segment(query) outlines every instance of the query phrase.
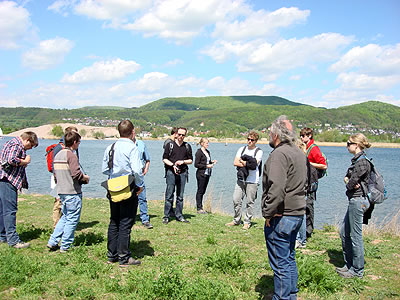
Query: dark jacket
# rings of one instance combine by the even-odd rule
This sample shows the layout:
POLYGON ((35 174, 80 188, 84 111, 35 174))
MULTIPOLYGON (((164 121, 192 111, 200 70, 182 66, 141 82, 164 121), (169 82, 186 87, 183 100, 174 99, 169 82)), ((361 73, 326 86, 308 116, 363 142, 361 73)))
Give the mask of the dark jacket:
MULTIPOLYGON (((195 168, 197 168, 196 174, 202 176, 208 176, 204 174, 207 169, 207 158, 206 156, 201 149, 198 149, 195 155, 195 168)), ((210 161, 211 160, 211 156, 209 150, 206 149, 207 152, 210 157, 210 161)), ((211 176, 211 170, 213 169, 209 169, 210 174, 211 176)))
POLYGON ((245 181, 249 174, 249 170, 254 170, 256 169, 258 165, 257 161, 254 157, 247 155, 242 155, 241 158, 244 161, 246 161, 246 166, 244 167, 237 167, 237 176, 238 180, 243 181, 245 181))
POLYGON ((353 157, 351 161, 351 165, 348 169, 346 175, 350 179, 346 185, 346 194, 349 199, 357 197, 365 197, 363 190, 367 191, 367 179, 369 176, 371 170, 371 166, 369 162, 363 157, 366 154, 362 151, 353 157), (357 189, 355 187, 358 183, 362 186, 357 189))

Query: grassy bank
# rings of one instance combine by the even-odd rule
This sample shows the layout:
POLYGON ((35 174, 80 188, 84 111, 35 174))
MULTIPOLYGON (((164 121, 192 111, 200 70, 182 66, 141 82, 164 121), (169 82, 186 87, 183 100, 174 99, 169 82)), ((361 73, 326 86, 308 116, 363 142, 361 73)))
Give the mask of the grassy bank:
MULTIPOLYGON (((185 217, 192 223, 183 224, 172 221, 167 225, 162 225, 162 203, 158 201, 149 202, 149 210, 154 229, 144 229, 138 222, 132 230, 131 248, 135 258, 142 260, 142 266, 121 269, 116 265, 106 264, 106 236, 109 213, 108 202, 103 199, 84 199, 81 221, 76 232, 75 247, 68 253, 48 252, 45 246, 52 231, 51 221, 52 199, 47 196, 21 195, 17 217, 17 229, 22 239, 31 243, 31 247, 27 249, 13 249, 4 244, 0 244, 0 299, 7 299, 214 299, 270 299, 273 289, 273 275, 268 263, 263 232, 263 219, 255 220, 250 230, 244 231, 240 227, 228 228, 223 225, 232 218, 215 214, 198 215, 191 208, 185 208, 185 217)), ((316 231, 305 250, 297 252, 299 272, 299 299, 371 299, 400 298, 400 237, 394 234, 371 231, 365 238, 365 250, 366 270, 364 279, 345 280, 336 275, 334 268, 343 264, 340 240, 334 226, 327 226, 322 230, 316 231)))

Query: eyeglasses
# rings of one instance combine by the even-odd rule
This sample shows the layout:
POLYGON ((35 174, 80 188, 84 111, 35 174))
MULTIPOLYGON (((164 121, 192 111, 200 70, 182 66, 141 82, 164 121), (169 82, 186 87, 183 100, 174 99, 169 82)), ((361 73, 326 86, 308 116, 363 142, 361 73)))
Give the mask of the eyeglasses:
POLYGON ((256 139, 248 138, 246 139, 249 141, 250 141, 254 142, 255 140, 256 139))
POLYGON ((347 142, 347 147, 348 147, 353 144, 358 144, 353 142, 347 141, 347 142))
POLYGON ((177 135, 179 136, 183 136, 184 138, 185 134, 182 134, 178 133, 177 135))

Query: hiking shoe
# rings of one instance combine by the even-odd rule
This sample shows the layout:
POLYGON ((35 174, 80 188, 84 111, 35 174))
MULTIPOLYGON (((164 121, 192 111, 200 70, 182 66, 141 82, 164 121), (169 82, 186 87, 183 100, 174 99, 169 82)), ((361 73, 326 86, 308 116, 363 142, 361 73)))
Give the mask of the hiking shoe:
POLYGON ((183 218, 176 221, 184 223, 190 223, 190 221, 183 218))
POLYGON ((207 214, 207 212, 202 209, 201 210, 197 210, 197 214, 207 214))
POLYGON ((169 219, 167 218, 163 218, 162 223, 164 224, 168 224, 169 223, 169 219))
POLYGON ((11 247, 18 249, 26 248, 30 247, 30 244, 28 243, 20 242, 16 244, 11 247))
POLYGON ((334 269, 338 272, 347 272, 348 271, 348 267, 346 265, 342 267, 337 267, 334 269))
POLYGON ((352 278, 356 277, 361 278, 363 277, 352 273, 348 271, 343 272, 337 271, 335 271, 339 274, 338 275, 344 278, 352 278))
POLYGON ((244 230, 248 230, 251 226, 251 224, 249 223, 244 223, 243 228, 244 230))
POLYGON ((233 221, 232 222, 226 223, 225 226, 230 226, 228 227, 232 226, 236 226, 240 225, 238 224, 233 221))
POLYGON ((136 260, 131 257, 130 257, 127 262, 119 265, 119 267, 127 267, 131 265, 140 265, 141 263, 141 261, 140 260, 136 260))
POLYGON ((66 253, 70 250, 68 249, 64 249, 60 248, 60 253, 66 253))
POLYGON ((47 249, 48 247, 49 251, 55 251, 59 249, 59 246, 58 245, 54 245, 54 246, 50 244, 47 244, 47 249))
POLYGON ((145 228, 150 229, 154 228, 153 227, 153 225, 149 222, 145 222, 142 224, 145 228))

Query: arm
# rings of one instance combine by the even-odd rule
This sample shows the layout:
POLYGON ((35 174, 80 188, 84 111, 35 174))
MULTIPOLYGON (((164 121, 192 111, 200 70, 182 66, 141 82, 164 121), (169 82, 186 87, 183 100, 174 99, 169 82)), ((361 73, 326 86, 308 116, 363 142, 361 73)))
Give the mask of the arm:
POLYGON ((149 160, 145 162, 145 165, 143 171, 143 176, 146 175, 149 169, 150 164, 150 160, 149 160))
POLYGON ((149 169, 150 163, 150 155, 145 144, 144 145, 144 150, 143 154, 145 161, 145 165, 143 171, 143 175, 146 175, 149 169))
POLYGON ((347 183, 346 186, 347 190, 357 189, 360 188, 360 184, 362 179, 370 170, 370 163, 365 159, 359 159, 354 166, 353 172, 351 173, 351 177, 349 178, 347 183))
POLYGON ((195 157, 195 167, 199 169, 206 169, 207 166, 205 161, 202 158, 206 156, 203 154, 201 149, 200 149, 196 152, 195 157))
POLYGON ((137 147, 135 147, 131 150, 129 158, 129 163, 133 174, 135 178, 135 183, 138 187, 142 187, 143 185, 143 176, 141 168, 141 164, 139 152, 137 147))
POLYGON ((105 151, 104 154, 102 164, 102 173, 109 176, 110 175, 110 171, 108 167, 108 163, 109 157, 110 146, 108 146, 105 151))
POLYGON ((246 166, 246 162, 241 159, 241 153, 243 149, 243 147, 240 147, 238 151, 237 152, 236 156, 235 156, 233 165, 236 167, 244 167, 246 166))
POLYGON ((72 179, 77 181, 80 182, 88 183, 89 181, 89 176, 82 173, 82 172, 80 168, 78 159, 77 155, 72 152, 73 151, 68 151, 67 154, 67 160, 70 170, 72 179))
POLYGON ((314 146, 311 150, 309 156, 310 164, 316 168, 316 169, 325 170, 327 169, 327 165, 324 157, 323 157, 321 152, 318 146, 314 146))

